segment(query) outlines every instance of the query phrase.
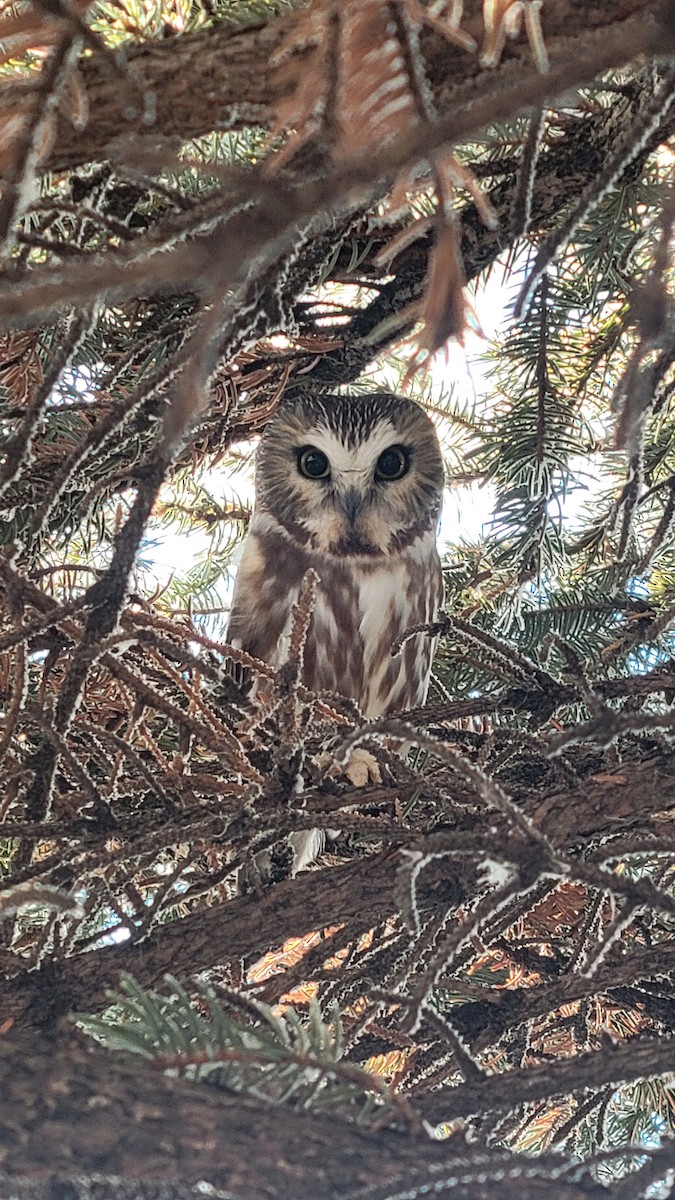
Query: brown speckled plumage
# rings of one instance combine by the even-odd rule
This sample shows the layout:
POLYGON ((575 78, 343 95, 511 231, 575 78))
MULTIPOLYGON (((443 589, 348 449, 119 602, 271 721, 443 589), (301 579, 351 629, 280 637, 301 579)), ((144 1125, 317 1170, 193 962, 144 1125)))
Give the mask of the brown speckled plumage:
POLYGON ((285 403, 265 431, 257 457, 255 512, 243 547, 227 640, 275 666, 286 660, 291 609, 304 574, 312 566, 320 579, 304 657, 303 682, 314 691, 335 691, 356 701, 365 715, 372 718, 419 705, 425 700, 434 646, 428 635, 415 636, 392 658, 391 647, 411 626, 435 620, 442 600, 442 575, 435 541, 445 475, 435 429, 424 411, 410 401, 385 392, 358 396, 334 395, 304 396, 285 403), (375 477, 377 458, 394 445, 405 448, 410 467, 401 479, 383 481, 375 477), (317 447, 330 462, 329 479, 303 478, 298 463, 302 447, 317 447))

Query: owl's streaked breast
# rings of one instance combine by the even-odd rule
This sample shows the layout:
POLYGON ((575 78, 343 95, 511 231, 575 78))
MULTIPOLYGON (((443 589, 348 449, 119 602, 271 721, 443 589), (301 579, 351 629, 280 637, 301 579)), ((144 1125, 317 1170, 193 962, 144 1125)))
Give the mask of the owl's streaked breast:
POLYGON ((257 514, 250 526, 238 574, 228 635, 230 642, 277 667, 287 659, 291 612, 303 575, 312 566, 320 580, 304 656, 303 683, 313 691, 330 690, 357 701, 365 715, 372 718, 422 704, 426 696, 434 645, 432 639, 423 634, 409 640, 398 655, 391 657, 392 644, 412 626, 435 620, 442 600, 442 574, 434 535, 429 530, 399 552, 385 555, 344 557, 316 554, 299 545, 267 514, 257 514))

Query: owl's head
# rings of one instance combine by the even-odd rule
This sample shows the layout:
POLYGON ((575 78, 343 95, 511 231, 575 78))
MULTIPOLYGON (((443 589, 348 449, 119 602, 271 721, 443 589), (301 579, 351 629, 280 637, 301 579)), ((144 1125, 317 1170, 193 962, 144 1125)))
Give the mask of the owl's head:
POLYGON ((386 555, 405 548, 425 533, 435 530, 441 510, 444 470, 437 435, 431 420, 418 405, 405 398, 380 392, 366 395, 340 395, 300 396, 284 402, 262 436, 256 467, 256 509, 278 521, 292 538, 316 550, 338 555, 386 555))

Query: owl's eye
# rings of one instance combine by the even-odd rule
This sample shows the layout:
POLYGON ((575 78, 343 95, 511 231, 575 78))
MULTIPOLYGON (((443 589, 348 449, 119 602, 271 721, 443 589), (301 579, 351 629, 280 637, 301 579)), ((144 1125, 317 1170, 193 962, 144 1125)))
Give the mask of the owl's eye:
POLYGON ((326 454, 314 447, 309 446, 301 449, 298 453, 298 471, 307 478, 318 480, 330 478, 330 464, 326 454))
POLYGON ((386 450, 378 457, 375 473, 376 480, 389 481, 398 480, 407 474, 410 466, 410 457, 405 447, 398 445, 393 445, 386 450))

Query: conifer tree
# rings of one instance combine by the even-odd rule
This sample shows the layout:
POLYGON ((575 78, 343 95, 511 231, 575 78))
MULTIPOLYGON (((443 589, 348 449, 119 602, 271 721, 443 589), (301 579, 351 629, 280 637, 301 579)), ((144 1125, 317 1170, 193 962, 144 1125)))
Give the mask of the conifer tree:
POLYGON ((627 1200, 674 1194, 674 1049, 675 319, 673 304, 675 13, 670 0, 15 0, 0 10, 0 1196, 13 1200, 296 1200, 412 1200, 429 1196, 459 1200, 627 1200), (445 605, 429 703, 394 720, 368 723, 336 698, 313 696, 267 668, 272 712, 257 716, 233 679, 225 632, 235 552, 250 518, 252 449, 278 404, 296 389, 369 390, 384 379, 429 407, 443 437, 450 496, 487 497, 483 529, 447 529, 445 605), (383 782, 359 789, 324 772, 324 753, 365 740, 380 762, 383 782), (340 831, 313 869, 292 875, 286 835, 315 827, 340 831), (504 314, 491 341, 476 331, 485 288, 504 314), (304 792, 288 794, 289 752, 301 752, 304 792), (474 390, 453 369, 463 343, 473 354, 474 390), (256 853, 272 849, 272 878, 255 880, 256 853))

